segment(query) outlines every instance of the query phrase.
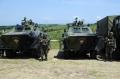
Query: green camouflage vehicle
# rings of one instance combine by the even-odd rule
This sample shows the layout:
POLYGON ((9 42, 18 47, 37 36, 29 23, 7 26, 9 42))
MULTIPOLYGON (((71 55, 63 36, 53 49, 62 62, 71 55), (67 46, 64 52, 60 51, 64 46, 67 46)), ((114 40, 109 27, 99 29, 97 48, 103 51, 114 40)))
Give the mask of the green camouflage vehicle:
POLYGON ((95 58, 96 57, 95 48, 97 40, 97 37, 95 33, 93 33, 89 26, 85 25, 84 25, 82 21, 78 21, 80 22, 75 22, 71 24, 68 24, 68 28, 64 30, 64 34, 63 34, 61 39, 60 42, 60 51, 61 51, 66 55, 72 55, 70 54, 74 55, 76 54, 79 55, 87 55, 85 54, 90 53, 91 58, 95 58))
POLYGON ((19 54, 21 54, 30 55, 30 53, 33 57, 38 58, 41 56, 43 56, 43 53, 40 51, 42 51, 41 40, 44 35, 48 35, 45 32, 41 31, 38 29, 38 25, 33 23, 33 24, 24 25, 26 24, 26 23, 22 25, 17 25, 13 31, 6 33, 1 35, 0 40, 0 48, 1 54, 9 58, 11 58, 15 57, 19 54))

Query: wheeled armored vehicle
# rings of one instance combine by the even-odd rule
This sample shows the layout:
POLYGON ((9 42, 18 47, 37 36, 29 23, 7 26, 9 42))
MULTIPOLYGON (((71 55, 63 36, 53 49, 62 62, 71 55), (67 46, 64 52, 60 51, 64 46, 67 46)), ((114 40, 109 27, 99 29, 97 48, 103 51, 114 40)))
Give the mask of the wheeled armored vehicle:
POLYGON ((65 28, 63 35, 62 33, 62 38, 60 40, 60 51, 62 51, 66 56, 67 54, 67 56, 72 54, 73 55, 77 54, 78 55, 85 55, 89 53, 91 57, 91 58, 95 58, 96 56, 95 48, 97 41, 97 37, 95 33, 93 33, 90 27, 86 25, 79 21, 80 22, 76 24, 76 23, 67 24, 68 26, 66 30, 65 28))
POLYGON ((31 55, 33 57, 38 58, 44 55, 41 54, 44 54, 40 51, 42 50, 41 44, 41 40, 43 36, 47 36, 48 35, 44 32, 39 30, 37 24, 31 23, 32 24, 27 24, 27 21, 25 25, 25 23, 22 25, 17 25, 13 31, 6 33, 2 34, 0 37, 0 50, 2 55, 7 57, 10 58, 16 57, 18 54, 29 55, 31 55))

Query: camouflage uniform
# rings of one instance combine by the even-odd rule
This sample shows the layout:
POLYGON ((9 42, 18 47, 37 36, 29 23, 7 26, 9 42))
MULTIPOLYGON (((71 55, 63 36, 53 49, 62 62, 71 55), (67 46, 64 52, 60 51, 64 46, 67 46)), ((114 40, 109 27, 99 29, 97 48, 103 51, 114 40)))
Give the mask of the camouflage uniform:
POLYGON ((37 22, 33 28, 35 32, 36 28, 37 30, 38 25, 37 22))
POLYGON ((34 23, 31 19, 28 21, 29 25, 34 25, 34 23))
MULTIPOLYGON (((41 38, 41 42, 43 53, 42 55, 45 55, 45 60, 47 60, 47 55, 50 48, 49 46, 50 40, 48 39, 46 34, 44 34, 42 40, 41 38)), ((41 51, 41 53, 42 53, 42 52, 41 51)))
POLYGON ((22 31, 23 29, 23 27, 21 25, 17 24, 15 29, 18 31, 22 31))
POLYGON ((30 26, 28 21, 26 21, 25 26, 24 24, 25 30, 30 29, 30 26))
POLYGON ((26 18, 25 16, 21 23, 22 27, 23 26, 25 25, 27 21, 26 22, 26 18))
POLYGON ((106 47, 105 56, 105 60, 109 60, 112 61, 112 55, 116 48, 116 41, 114 37, 113 36, 113 32, 110 32, 108 37, 106 37, 106 47))
POLYGON ((77 26, 83 25, 83 21, 78 21, 77 26))

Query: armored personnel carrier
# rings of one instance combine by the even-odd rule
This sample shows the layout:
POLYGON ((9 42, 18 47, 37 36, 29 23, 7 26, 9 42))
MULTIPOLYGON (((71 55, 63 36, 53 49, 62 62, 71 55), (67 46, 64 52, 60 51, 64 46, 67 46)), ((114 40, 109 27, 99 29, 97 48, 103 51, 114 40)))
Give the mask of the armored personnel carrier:
POLYGON ((11 58, 16 57, 16 55, 20 53, 30 55, 28 54, 32 54, 33 57, 38 58, 44 55, 42 55, 43 53, 41 51, 41 40, 44 35, 46 35, 46 33, 42 31, 41 32, 38 28, 38 25, 33 22, 31 21, 33 20, 28 21, 27 22, 25 18, 23 21, 22 19, 23 23, 22 21, 21 25, 17 25, 13 31, 6 33, 1 35, 0 40, 0 48, 1 54, 5 55, 6 57, 11 58))
POLYGON ((64 34, 63 32, 62 37, 60 40, 60 51, 62 51, 66 56, 67 54, 67 56, 72 54, 73 55, 77 54, 78 55, 87 55, 85 54, 90 53, 91 58, 95 58, 96 56, 96 54, 94 50, 96 45, 97 39, 97 37, 95 33, 93 33, 89 26, 88 26, 84 24, 83 25, 83 21, 79 21, 79 23, 76 19, 76 21, 73 22, 75 23, 67 24, 68 26, 68 28, 64 30, 64 34))

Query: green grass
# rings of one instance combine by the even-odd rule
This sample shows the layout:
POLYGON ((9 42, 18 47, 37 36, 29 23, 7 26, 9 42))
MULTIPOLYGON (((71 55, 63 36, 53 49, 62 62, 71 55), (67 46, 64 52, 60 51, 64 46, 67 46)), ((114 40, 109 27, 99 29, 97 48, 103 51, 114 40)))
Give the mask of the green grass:
POLYGON ((93 24, 90 26, 93 32, 96 32, 97 26, 97 24, 93 24))
POLYGON ((57 30, 59 31, 49 32, 48 33, 49 37, 50 35, 50 39, 55 40, 59 40, 62 35, 63 31, 64 30, 57 30))
POLYGON ((51 41, 50 48, 53 49, 59 49, 59 41, 53 41, 55 42, 51 41))
POLYGON ((66 25, 47 25, 49 26, 45 26, 44 29, 45 29, 52 40, 59 40, 59 39, 63 33, 65 28, 66 28, 66 25))

